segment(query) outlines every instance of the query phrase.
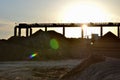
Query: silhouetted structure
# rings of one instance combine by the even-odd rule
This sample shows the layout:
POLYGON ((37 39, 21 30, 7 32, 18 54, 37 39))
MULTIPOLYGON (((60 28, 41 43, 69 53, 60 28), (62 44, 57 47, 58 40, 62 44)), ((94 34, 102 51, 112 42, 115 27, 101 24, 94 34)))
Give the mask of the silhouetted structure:
POLYGON ((109 31, 109 32, 104 35, 101 39, 102 40, 118 40, 119 41, 120 40, 116 35, 109 31))
MULTIPOLYGON (((63 35, 65 35, 65 27, 81 27, 86 24, 88 27, 100 27, 100 36, 103 36, 103 27, 117 27, 117 33, 119 38, 119 29, 120 23, 44 23, 36 24, 38 23, 32 24, 20 23, 19 25, 15 26, 14 31, 14 36, 21 36, 21 29, 24 29, 22 28, 26 29, 26 37, 30 36, 31 34, 32 36, 32 28, 37 28, 35 27, 39 28, 39 27, 41 28, 45 28, 45 31, 47 31, 47 28, 50 27, 63 27, 63 35)), ((84 34, 82 27, 81 29, 81 33, 82 39, 84 34)))

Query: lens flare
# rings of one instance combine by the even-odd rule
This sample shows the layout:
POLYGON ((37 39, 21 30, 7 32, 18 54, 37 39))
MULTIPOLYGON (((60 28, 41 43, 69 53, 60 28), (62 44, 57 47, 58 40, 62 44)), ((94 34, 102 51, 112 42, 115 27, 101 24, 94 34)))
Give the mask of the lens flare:
POLYGON ((29 58, 31 59, 37 56, 39 54, 36 53, 34 53, 30 55, 29 58))
POLYGON ((55 39, 51 39, 50 42, 50 47, 53 49, 58 49, 59 48, 59 44, 57 40, 55 39))

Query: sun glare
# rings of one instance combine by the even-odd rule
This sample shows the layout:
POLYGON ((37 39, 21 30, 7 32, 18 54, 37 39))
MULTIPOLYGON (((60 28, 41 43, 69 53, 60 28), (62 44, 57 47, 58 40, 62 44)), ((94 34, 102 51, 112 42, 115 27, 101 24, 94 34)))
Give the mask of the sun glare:
POLYGON ((61 16, 63 17, 61 17, 62 19, 61 18, 62 22, 81 22, 85 23, 86 22, 103 22, 107 20, 106 15, 107 17, 107 13, 104 11, 105 10, 100 7, 96 5, 89 3, 77 3, 73 5, 73 4, 70 5, 65 8, 61 16))
POLYGON ((83 26, 82 24, 82 29, 85 30, 87 30, 88 26, 84 24, 83 26))
MULTIPOLYGON (((61 12, 59 16, 59 21, 65 23, 82 23, 97 22, 108 22, 110 19, 110 15, 108 10, 106 10, 105 6, 102 6, 104 5, 97 3, 99 2, 81 1, 79 3, 79 1, 77 2, 72 2, 64 7, 64 8, 61 12)), ((75 30, 73 27, 72 30, 67 30, 71 28, 67 28, 66 31, 66 35, 67 37, 72 36, 77 37, 81 37, 81 29, 82 28, 83 28, 83 33, 84 33, 83 37, 90 37, 91 39, 91 34, 98 34, 100 37, 100 28, 94 27, 90 26, 92 27, 87 27, 87 25, 82 25, 84 26, 79 29, 75 30), (77 33, 77 35, 73 35, 76 33, 77 33)))
POLYGON ((88 26, 84 24, 83 26, 82 24, 83 33, 84 33, 83 37, 87 37, 88 33, 87 35, 88 30, 88 26))

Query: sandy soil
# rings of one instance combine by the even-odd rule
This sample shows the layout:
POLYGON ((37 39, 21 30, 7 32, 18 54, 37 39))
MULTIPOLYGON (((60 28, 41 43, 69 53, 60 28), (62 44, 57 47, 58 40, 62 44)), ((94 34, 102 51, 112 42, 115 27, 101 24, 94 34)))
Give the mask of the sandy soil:
MULTIPOLYGON (((75 68, 73 69, 61 78, 60 80, 120 80, 120 59, 111 58, 107 57, 105 61, 100 62, 91 64, 91 65, 88 66, 88 64, 90 64, 91 60, 92 59, 87 59, 87 62, 86 60, 84 61, 79 65, 75 68), (86 65, 87 65, 87 68, 84 69, 84 67, 86 67, 86 65), (84 63, 88 63, 86 64, 84 63)), ((94 58, 93 60, 95 61, 94 58)))
POLYGON ((79 64, 80 64, 81 60, 63 60, 61 61, 31 61, 27 62, 29 61, 25 61, 19 62, 20 61, 12 62, 0 62, 0 80, 55 80, 59 78, 60 76, 64 75, 64 74, 72 69, 79 64))

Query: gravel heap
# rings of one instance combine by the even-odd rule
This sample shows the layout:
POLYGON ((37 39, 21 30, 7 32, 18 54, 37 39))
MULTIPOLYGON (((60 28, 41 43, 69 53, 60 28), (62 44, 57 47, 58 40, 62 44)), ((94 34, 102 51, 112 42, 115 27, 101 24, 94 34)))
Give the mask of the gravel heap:
MULTIPOLYGON (((60 80, 119 80, 120 78, 120 60, 116 59, 109 58, 109 60, 107 57, 105 61, 99 62, 96 63, 93 61, 93 63, 90 63, 90 62, 92 58, 90 59, 91 58, 87 59, 87 62, 87 64, 86 62, 87 67, 85 67, 85 63, 83 65, 81 62, 81 67, 80 65, 76 67, 76 68, 72 70, 61 78, 60 80), (83 68, 84 66, 85 68, 83 68)), ((92 59, 94 60, 95 60, 96 59, 92 59)), ((84 61, 83 62, 85 62, 86 60, 84 61)))

